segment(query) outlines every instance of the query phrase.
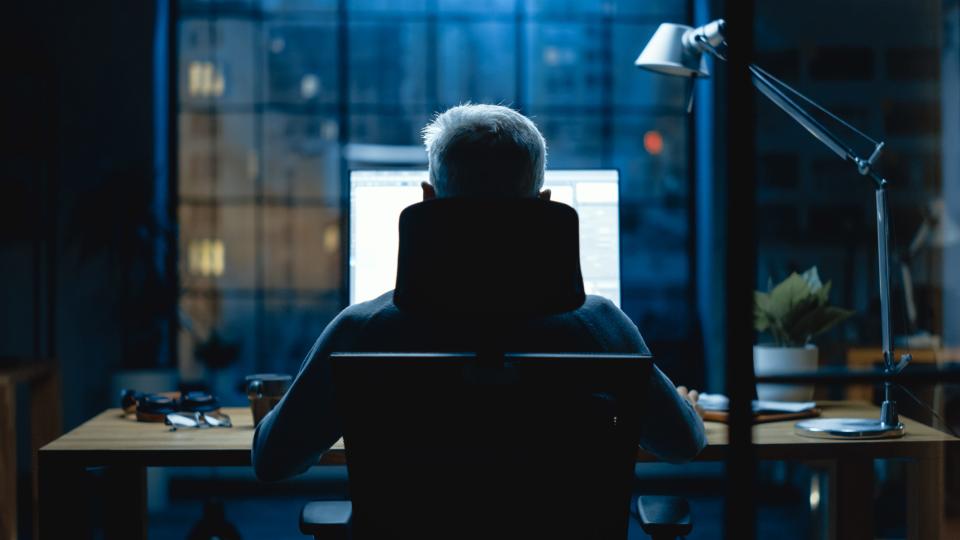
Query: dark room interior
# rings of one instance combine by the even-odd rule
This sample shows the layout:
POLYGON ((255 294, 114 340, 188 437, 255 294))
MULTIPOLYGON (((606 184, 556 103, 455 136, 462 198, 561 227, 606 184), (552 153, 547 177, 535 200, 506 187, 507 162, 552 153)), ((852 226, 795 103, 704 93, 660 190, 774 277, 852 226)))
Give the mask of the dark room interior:
POLYGON ((960 4, 957 0, 487 0, 173 0, 74 2, 33 0, 4 8, 0 130, 0 539, 513 538, 947 539, 960 537, 960 4))

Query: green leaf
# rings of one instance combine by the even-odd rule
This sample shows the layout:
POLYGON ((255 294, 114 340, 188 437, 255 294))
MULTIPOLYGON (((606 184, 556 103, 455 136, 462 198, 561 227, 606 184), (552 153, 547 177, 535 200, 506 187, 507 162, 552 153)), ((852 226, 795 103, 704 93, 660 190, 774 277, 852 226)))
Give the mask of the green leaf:
POLYGON ((759 291, 755 291, 754 296, 754 327, 756 331, 763 332, 767 330, 770 326, 771 317, 769 313, 770 295, 759 291))
POLYGON ((789 277, 775 287, 770 293, 771 302, 768 311, 774 316, 780 318, 784 317, 799 304, 810 295, 806 281, 798 274, 792 273, 789 277))
POLYGON ((807 284, 808 290, 812 293, 818 293, 823 286, 818 273, 817 267, 813 266, 802 274, 802 277, 807 284))
POLYGON ((822 318, 822 324, 815 328, 811 335, 813 337, 828 331, 837 325, 853 316, 855 312, 854 311, 841 308, 829 306, 825 306, 823 309, 824 314, 822 318))
POLYGON ((801 274, 793 273, 767 293, 755 291, 754 298, 754 328, 760 332, 769 332, 778 346, 802 346, 815 336, 827 331, 851 316, 854 312, 828 305, 829 296, 832 286, 830 280, 824 284, 821 280, 816 265, 801 274))
POLYGON ((818 297, 814 295, 803 299, 796 303, 781 319, 785 328, 793 328, 797 323, 811 312, 815 311, 823 307, 819 302, 818 297))
POLYGON ((820 305, 825 305, 828 303, 829 295, 832 286, 832 282, 828 281, 820 290, 817 294, 819 301, 820 305))
POLYGON ((829 330, 841 322, 853 315, 852 311, 829 306, 825 306, 821 308, 811 311, 798 321, 794 326, 791 332, 795 339, 801 339, 805 342, 816 336, 829 330))

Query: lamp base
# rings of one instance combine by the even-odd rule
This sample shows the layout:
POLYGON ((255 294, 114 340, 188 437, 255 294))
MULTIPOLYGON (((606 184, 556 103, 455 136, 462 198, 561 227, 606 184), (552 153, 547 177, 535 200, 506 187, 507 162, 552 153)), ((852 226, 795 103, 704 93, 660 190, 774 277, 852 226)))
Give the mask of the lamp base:
POLYGON ((905 432, 904 425, 899 422, 892 424, 884 423, 877 419, 849 418, 821 418, 802 421, 795 424, 795 433, 801 436, 813 438, 857 440, 868 439, 897 438, 903 436, 905 432))

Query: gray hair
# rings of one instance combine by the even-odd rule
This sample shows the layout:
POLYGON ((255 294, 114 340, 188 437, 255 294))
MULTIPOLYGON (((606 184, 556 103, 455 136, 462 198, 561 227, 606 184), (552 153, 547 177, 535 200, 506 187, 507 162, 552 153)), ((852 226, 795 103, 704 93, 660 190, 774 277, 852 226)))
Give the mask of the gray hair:
POLYGON ((536 196, 542 188, 546 163, 546 142, 535 124, 528 118, 516 111, 504 106, 483 104, 463 104, 439 114, 422 129, 423 139, 428 154, 430 179, 439 197, 476 196, 509 197, 525 197, 536 196))

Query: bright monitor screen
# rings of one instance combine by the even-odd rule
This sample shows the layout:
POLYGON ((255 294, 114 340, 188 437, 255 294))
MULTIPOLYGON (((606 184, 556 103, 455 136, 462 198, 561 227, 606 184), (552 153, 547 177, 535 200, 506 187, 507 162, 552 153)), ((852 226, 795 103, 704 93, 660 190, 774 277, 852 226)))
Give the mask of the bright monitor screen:
MULTIPOLYGON (((397 253, 399 240, 398 227, 399 217, 403 209, 422 200, 421 182, 428 180, 428 171, 358 171, 350 173, 349 287, 351 304, 373 299, 394 288, 396 277, 397 253)), ((617 170, 547 170, 543 187, 552 190, 551 200, 571 205, 579 214, 581 266, 586 293, 604 296, 620 307, 619 214, 619 175, 617 170)))

